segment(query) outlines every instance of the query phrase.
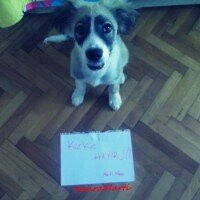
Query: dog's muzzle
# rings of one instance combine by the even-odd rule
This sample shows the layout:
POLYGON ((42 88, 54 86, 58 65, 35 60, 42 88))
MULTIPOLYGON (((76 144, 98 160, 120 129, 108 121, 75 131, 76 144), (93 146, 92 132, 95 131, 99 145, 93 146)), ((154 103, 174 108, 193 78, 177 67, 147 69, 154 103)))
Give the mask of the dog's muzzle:
POLYGON ((87 64, 89 68, 89 69, 94 70, 98 70, 103 68, 104 64, 101 60, 103 54, 103 50, 99 48, 90 48, 92 49, 88 49, 86 52, 86 56, 88 60, 88 64, 87 64))
POLYGON ((89 69, 94 70, 99 70, 103 68, 104 64, 105 63, 100 63, 102 64, 87 64, 89 68, 89 69))

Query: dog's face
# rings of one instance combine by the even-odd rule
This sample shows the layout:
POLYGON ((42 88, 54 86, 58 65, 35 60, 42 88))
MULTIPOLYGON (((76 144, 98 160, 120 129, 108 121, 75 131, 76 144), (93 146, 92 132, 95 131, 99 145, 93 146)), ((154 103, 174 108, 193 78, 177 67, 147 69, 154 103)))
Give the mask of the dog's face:
POLYGON ((82 8, 77 15, 72 26, 73 36, 80 54, 81 60, 90 70, 98 70, 103 68, 107 62, 110 54, 114 45, 117 34, 117 23, 114 17, 105 9, 99 6, 95 6, 95 8, 93 7, 82 8))
POLYGON ((134 21, 135 22, 135 12, 133 9, 134 15, 134 20, 130 13, 128 15, 128 11, 120 8, 111 10, 101 5, 97 4, 89 6, 84 6, 78 9, 73 6, 73 4, 68 4, 66 8, 59 12, 56 20, 57 26, 62 31, 74 39, 75 42, 81 58, 81 62, 90 70, 94 71, 99 70, 105 67, 116 41, 116 38, 121 34, 127 34, 134 21))

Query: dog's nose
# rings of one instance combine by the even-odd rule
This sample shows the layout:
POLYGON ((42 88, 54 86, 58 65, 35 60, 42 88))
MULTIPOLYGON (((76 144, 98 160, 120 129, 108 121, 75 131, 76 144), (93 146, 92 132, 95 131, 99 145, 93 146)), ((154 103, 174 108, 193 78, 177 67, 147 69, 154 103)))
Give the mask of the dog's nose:
POLYGON ((88 49, 86 52, 86 54, 87 58, 91 61, 96 62, 100 60, 103 54, 103 53, 102 49, 98 48, 91 48, 93 49, 88 49))

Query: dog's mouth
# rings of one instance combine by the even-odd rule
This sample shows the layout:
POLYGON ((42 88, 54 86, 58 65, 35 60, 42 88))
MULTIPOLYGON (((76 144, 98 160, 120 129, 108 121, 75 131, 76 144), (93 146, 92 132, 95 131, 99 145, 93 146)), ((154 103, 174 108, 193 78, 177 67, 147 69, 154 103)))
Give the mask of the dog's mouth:
POLYGON ((91 63, 93 64, 89 63, 87 65, 89 69, 94 70, 99 70, 103 68, 104 64, 105 63, 91 63))

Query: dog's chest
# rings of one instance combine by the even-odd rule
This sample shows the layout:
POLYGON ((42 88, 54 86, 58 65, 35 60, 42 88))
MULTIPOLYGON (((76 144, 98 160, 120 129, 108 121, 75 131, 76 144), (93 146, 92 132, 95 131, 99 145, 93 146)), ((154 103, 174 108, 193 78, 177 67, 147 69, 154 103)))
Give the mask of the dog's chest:
POLYGON ((84 78, 84 82, 88 83, 89 84, 94 87, 95 87, 99 85, 106 84, 102 81, 102 77, 100 77, 96 75, 91 75, 93 76, 87 76, 84 78))
MULTIPOLYGON (((119 78, 121 77, 117 76, 117 73, 112 71, 111 73, 109 70, 105 73, 101 74, 98 73, 90 75, 84 76, 84 77, 83 81, 89 84, 94 87, 98 86, 99 85, 110 85, 115 84, 119 82, 119 78)), ((119 73, 118 75, 120 75, 119 73)))

